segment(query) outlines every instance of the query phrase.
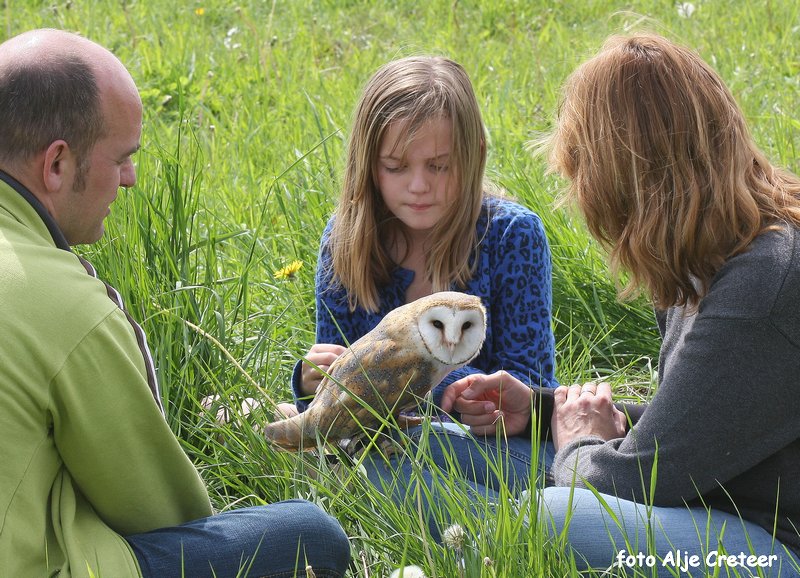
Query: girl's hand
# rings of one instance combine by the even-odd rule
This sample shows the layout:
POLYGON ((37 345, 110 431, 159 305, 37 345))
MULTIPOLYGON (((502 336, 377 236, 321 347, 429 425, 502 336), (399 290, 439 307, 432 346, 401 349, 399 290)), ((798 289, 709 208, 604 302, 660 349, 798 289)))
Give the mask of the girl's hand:
POLYGON ((345 347, 334 344, 315 344, 304 357, 301 370, 301 390, 305 396, 314 395, 324 376, 322 372, 327 372, 330 367, 336 359, 346 351, 345 347))
POLYGON ((554 410, 551 422, 551 426, 556 451, 574 439, 589 436, 598 436, 607 441, 626 436, 626 415, 614 407, 612 400, 611 385, 605 382, 597 383, 591 382, 583 385, 559 386, 554 393, 554 410))
POLYGON ((446 413, 454 409, 461 414, 461 423, 470 426, 471 432, 477 435, 494 435, 497 431, 497 422, 502 418, 506 435, 515 435, 524 431, 531 419, 532 401, 533 390, 505 371, 500 371, 489 375, 481 374, 470 375, 449 385, 443 395, 441 407, 446 413))

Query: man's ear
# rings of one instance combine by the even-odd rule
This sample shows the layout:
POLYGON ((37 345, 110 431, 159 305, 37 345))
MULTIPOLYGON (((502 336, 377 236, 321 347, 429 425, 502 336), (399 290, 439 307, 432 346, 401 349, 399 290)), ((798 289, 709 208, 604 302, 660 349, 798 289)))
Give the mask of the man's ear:
POLYGON ((44 186, 48 194, 58 193, 71 184, 75 174, 77 160, 73 152, 66 141, 62 140, 56 140, 49 145, 45 151, 44 156, 42 170, 42 177, 44 186))

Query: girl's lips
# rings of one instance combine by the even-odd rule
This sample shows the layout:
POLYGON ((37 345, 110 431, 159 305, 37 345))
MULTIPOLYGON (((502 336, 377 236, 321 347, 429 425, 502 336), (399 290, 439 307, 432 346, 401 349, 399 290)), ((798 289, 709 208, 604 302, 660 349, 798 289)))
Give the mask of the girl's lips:
POLYGON ((416 211, 423 211, 428 209, 433 206, 429 204, 409 204, 408 207, 413 210, 416 211))

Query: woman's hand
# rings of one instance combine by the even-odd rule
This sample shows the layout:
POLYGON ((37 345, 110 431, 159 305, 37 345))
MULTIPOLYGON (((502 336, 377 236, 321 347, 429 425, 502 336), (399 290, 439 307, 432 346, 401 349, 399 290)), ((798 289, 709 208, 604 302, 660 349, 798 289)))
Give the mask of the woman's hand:
POLYGON ((449 385, 445 391, 440 406, 446 413, 455 410, 461 414, 461 423, 470 426, 471 432, 477 435, 494 435, 497 431, 496 423, 502 418, 506 435, 515 435, 523 432, 531 420, 532 400, 533 390, 529 387, 505 371, 500 371, 489 375, 481 374, 470 375, 449 385))
POLYGON ((554 409, 551 422, 551 427, 556 451, 574 439, 589 436, 598 436, 607 441, 626 436, 626 415, 614 407, 612 400, 611 386, 605 382, 597 383, 591 382, 583 385, 559 386, 554 393, 554 409))
POLYGON ((301 390, 305 396, 309 396, 314 395, 324 376, 322 372, 327 372, 330 367, 336 359, 346 351, 345 347, 334 344, 315 344, 304 357, 301 370, 301 390))

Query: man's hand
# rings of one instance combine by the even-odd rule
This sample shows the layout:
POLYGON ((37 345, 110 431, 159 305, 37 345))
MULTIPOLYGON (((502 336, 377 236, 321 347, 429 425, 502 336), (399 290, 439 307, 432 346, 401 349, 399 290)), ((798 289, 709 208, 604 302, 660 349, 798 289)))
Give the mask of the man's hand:
POLYGON ((591 382, 583 385, 559 386, 554 393, 554 408, 551 424, 555 448, 559 449, 574 439, 591 435, 600 437, 606 441, 626 436, 626 415, 614 407, 612 400, 611 386, 605 382, 597 383, 591 382))
POLYGON ((529 387, 505 371, 500 371, 489 375, 473 374, 453 383, 444 391, 441 407, 446 413, 455 410, 461 414, 461 423, 470 426, 470 430, 477 435, 492 435, 497 433, 497 421, 502 418, 506 435, 515 435, 523 432, 531 420, 531 414, 533 390, 529 387))
POLYGON ((309 396, 315 394, 318 387, 324 377, 322 372, 327 372, 330 367, 336 359, 346 351, 345 347, 334 344, 314 344, 304 358, 301 370, 301 389, 304 395, 309 396))

